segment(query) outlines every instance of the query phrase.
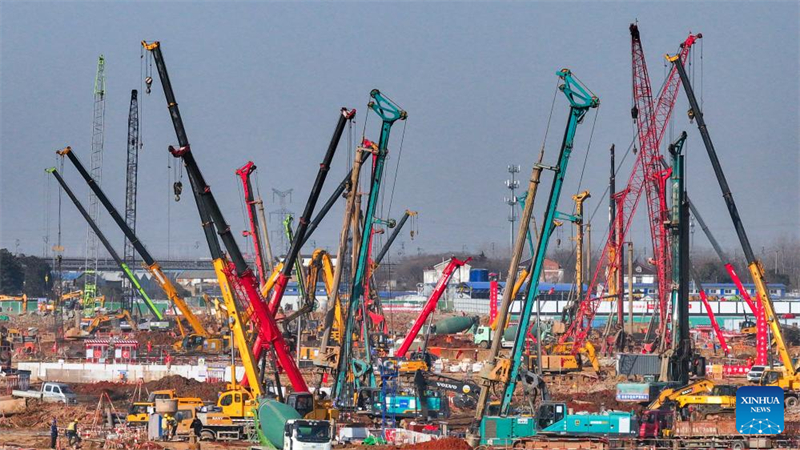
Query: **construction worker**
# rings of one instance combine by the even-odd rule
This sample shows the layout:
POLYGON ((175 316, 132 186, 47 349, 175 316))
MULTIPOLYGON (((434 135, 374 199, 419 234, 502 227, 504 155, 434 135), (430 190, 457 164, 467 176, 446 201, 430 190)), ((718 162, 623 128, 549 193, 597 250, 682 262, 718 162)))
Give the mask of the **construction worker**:
POLYGON ((176 432, 177 426, 177 422, 176 418, 172 415, 167 414, 169 415, 165 415, 166 425, 166 440, 172 440, 176 432))
POLYGON ((51 423, 50 428, 50 448, 55 450, 57 441, 58 434, 57 419, 54 417, 51 423))
POLYGON ((70 446, 75 445, 78 441, 78 424, 79 420, 76 416, 76 418, 68 424, 66 434, 68 439, 68 443, 70 446))
POLYGON ((197 440, 199 440, 201 435, 202 429, 203 426, 201 421, 196 417, 195 416, 191 423, 190 427, 193 433, 197 440))

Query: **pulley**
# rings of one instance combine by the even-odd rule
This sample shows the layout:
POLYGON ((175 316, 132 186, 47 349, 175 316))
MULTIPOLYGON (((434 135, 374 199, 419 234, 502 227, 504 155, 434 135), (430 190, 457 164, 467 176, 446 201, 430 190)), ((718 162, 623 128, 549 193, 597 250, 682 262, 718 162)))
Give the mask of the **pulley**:
POLYGON ((145 78, 146 90, 146 94, 150 94, 153 81, 152 77, 149 76, 145 78))

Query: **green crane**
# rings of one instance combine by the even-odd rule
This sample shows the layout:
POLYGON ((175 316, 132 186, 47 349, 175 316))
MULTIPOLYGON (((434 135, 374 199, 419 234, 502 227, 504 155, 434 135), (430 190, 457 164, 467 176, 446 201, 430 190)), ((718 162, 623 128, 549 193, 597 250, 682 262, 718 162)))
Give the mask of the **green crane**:
MULTIPOLYGON (((371 368, 369 342, 368 336, 364 336, 364 353, 367 361, 358 361, 350 354, 352 349, 352 337, 355 324, 355 315, 360 303, 363 299, 365 275, 367 270, 368 252, 373 225, 378 220, 375 216, 386 158, 388 143, 392 125, 398 120, 403 120, 407 119, 407 113, 383 95, 375 88, 370 94, 371 99, 369 106, 382 120, 381 131, 376 153, 369 198, 364 216, 364 224, 356 269, 351 286, 351 294, 349 298, 343 344, 338 364, 336 379, 331 392, 331 397, 341 401, 345 397, 352 399, 352 396, 346 396, 343 392, 349 370, 353 370, 357 383, 359 377, 364 375, 371 368)), ((370 374, 370 385, 374 386, 374 374, 370 374)))
POLYGON ((77 198, 56 169, 54 167, 45 170, 53 175, 84 218, 97 237, 126 276, 145 303, 147 307, 158 320, 163 320, 163 316, 141 286, 132 271, 120 257, 89 214, 77 198))
MULTIPOLYGON (((480 375, 488 382, 484 382, 475 415, 476 423, 480 423, 481 429, 480 443, 486 442, 483 424, 489 392, 493 384, 498 384, 503 394, 500 406, 500 414, 505 417, 508 413, 513 394, 517 385, 523 361, 523 353, 526 347, 525 342, 530 324, 533 305, 538 292, 539 281, 543 268, 549 240, 556 225, 557 208, 573 145, 577 127, 589 109, 599 107, 599 99, 593 95, 574 78, 570 70, 564 68, 556 74, 564 83, 558 87, 566 97, 570 104, 569 118, 564 137, 559 153, 558 162, 555 166, 545 168, 554 172, 550 195, 541 227, 526 297, 521 311, 519 324, 509 359, 496 357, 494 366, 487 367, 480 375)), ((500 317, 497 330, 503 330, 505 317, 500 317)), ((495 333, 494 340, 502 340, 502 333, 495 333)), ((509 439, 516 438, 509 427, 510 436, 502 436, 509 439)), ((477 440, 474 434, 470 437, 473 442, 477 440)), ((510 421, 516 420, 512 417, 506 418, 510 421)))

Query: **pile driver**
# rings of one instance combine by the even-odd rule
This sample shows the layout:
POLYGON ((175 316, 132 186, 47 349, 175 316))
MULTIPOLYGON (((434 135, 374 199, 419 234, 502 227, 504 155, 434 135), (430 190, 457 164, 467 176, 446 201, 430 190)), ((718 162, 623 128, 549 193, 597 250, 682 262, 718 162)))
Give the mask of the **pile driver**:
POLYGON ((681 59, 673 56, 668 56, 668 60, 672 63, 678 72, 690 105, 689 116, 696 123, 716 176, 725 202, 748 264, 748 268, 756 288, 757 296, 761 306, 762 313, 772 333, 777 353, 781 363, 781 368, 769 369, 765 370, 760 381, 761 385, 779 386, 785 391, 784 400, 787 407, 793 407, 800 404, 800 375, 788 351, 782 332, 767 286, 764 267, 753 251, 731 192, 704 119, 703 113, 695 96, 694 91, 681 59))
MULTIPOLYGON (((469 438, 472 445, 510 443, 529 434, 518 435, 510 430, 514 430, 512 424, 518 422, 519 418, 509 415, 511 402, 517 383, 526 379, 521 372, 528 330, 531 324, 531 317, 549 241, 555 225, 557 207, 572 150, 577 127, 589 109, 599 107, 599 99, 577 81, 569 69, 563 69, 556 74, 564 82, 559 87, 566 97, 570 105, 568 121, 558 157, 558 164, 547 169, 554 171, 554 176, 537 247, 532 267, 530 271, 527 295, 520 316, 519 324, 509 358, 499 357, 499 351, 502 338, 501 333, 496 333, 493 340, 491 359, 480 375, 482 386, 476 409, 475 419, 469 438), (500 388, 502 395, 499 411, 500 417, 488 418, 484 416, 488 404, 489 394, 495 384, 500 388), (507 436, 496 433, 505 429, 510 432, 507 436), (507 427, 500 426, 500 422, 507 422, 507 427), (493 428, 495 433, 486 433, 493 428)), ((498 329, 503 329, 510 304, 510 295, 504 295, 499 314, 498 329)), ((524 238, 528 222, 529 213, 526 211, 521 222, 520 239, 524 238)), ((533 197, 527 205, 532 211, 533 197)))
MULTIPOLYGON (((375 89, 370 92, 371 100, 369 106, 382 120, 381 132, 375 155, 369 198, 364 215, 364 224, 355 272, 351 285, 351 290, 346 311, 346 320, 342 345, 338 359, 335 382, 332 388, 332 396, 341 408, 353 407, 357 402, 358 390, 354 392, 347 389, 348 380, 352 380, 358 388, 362 378, 367 377, 369 387, 376 386, 371 360, 370 343, 368 336, 363 336, 363 360, 356 358, 353 352, 353 336, 356 330, 355 324, 357 311, 363 301, 365 286, 368 255, 373 226, 377 221, 376 213, 385 162, 388 151, 388 143, 392 125, 398 120, 406 120, 407 113, 386 97, 379 90, 375 89)), ((365 314, 362 320, 368 320, 365 314)))

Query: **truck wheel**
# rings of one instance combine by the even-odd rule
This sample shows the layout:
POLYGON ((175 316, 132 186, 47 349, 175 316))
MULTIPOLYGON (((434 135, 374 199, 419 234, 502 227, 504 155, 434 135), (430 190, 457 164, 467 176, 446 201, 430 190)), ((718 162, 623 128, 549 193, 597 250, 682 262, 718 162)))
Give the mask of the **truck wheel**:
POLYGON ((800 400, 796 397, 790 396, 785 398, 785 407, 788 409, 794 408, 798 406, 799 403, 800 405, 800 400))
POLYGON ((744 441, 738 440, 733 442, 732 441, 731 448, 733 450, 744 450, 747 448, 744 441))
POLYGON ((202 430, 200 436, 200 440, 203 441, 214 441, 215 439, 215 434, 213 431, 207 430, 202 430))
POLYGON ((480 347, 484 349, 489 349, 490 347, 490 345, 488 341, 481 341, 479 344, 480 347))

